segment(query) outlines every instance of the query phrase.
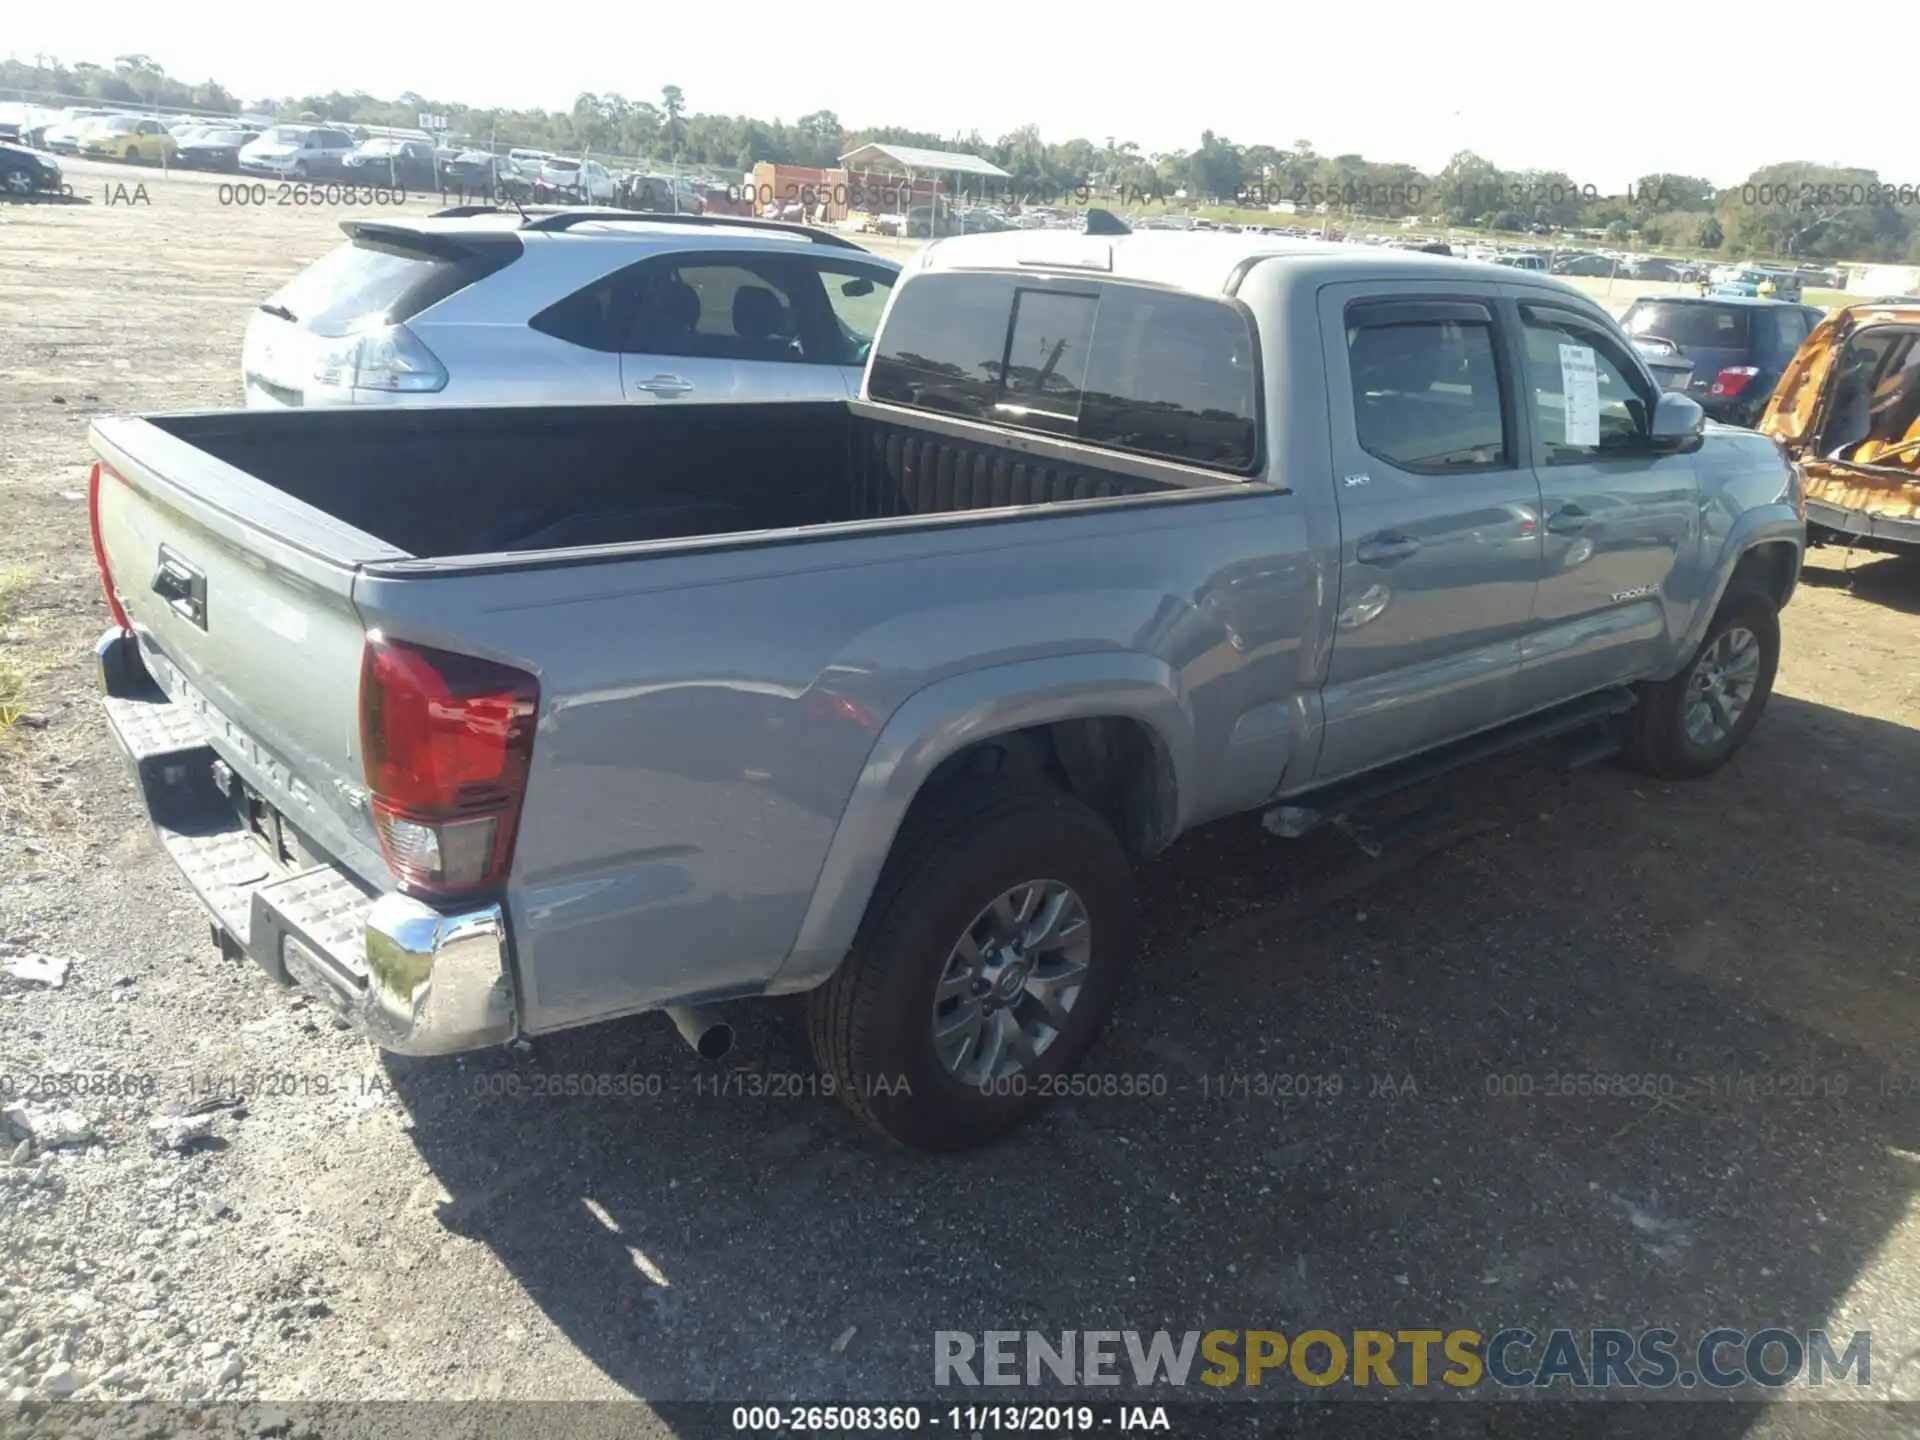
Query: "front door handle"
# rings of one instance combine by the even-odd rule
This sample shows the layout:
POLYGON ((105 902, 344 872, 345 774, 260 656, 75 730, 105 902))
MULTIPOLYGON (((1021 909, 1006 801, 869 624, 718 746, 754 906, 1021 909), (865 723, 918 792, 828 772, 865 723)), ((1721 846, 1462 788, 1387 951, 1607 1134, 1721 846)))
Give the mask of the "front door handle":
POLYGON ((1555 534, 1573 534, 1584 530, 1592 518, 1586 511, 1577 505, 1568 504, 1555 513, 1547 523, 1547 532, 1555 534))
POLYGON ((1413 537, 1397 532, 1384 532, 1361 542, 1355 552, 1357 562, 1365 564, 1390 564, 1414 555, 1420 548, 1420 542, 1413 537))
POLYGON ((679 396, 693 391, 693 385, 677 375, 662 373, 636 385, 637 389, 659 396, 679 396))

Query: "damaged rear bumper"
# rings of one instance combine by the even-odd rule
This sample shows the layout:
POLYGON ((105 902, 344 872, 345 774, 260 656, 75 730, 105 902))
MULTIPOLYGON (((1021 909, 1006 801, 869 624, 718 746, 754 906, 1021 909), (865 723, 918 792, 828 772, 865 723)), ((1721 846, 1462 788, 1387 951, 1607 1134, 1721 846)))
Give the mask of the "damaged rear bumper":
POLYGON ((517 1029, 505 915, 497 903, 446 913, 400 892, 372 893, 344 869, 325 864, 301 866, 279 862, 236 812, 219 780, 218 758, 193 711, 170 700, 148 676, 132 638, 112 629, 95 645, 110 732, 127 760, 162 844, 210 913, 223 946, 248 956, 278 981, 309 989, 380 1047, 412 1056, 452 1053, 511 1041, 517 1029))

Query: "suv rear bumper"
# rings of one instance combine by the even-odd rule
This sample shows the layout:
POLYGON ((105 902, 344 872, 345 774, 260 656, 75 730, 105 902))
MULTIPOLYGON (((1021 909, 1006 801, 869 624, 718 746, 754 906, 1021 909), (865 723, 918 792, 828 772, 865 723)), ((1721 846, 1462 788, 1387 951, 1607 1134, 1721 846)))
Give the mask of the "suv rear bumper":
POLYGON ((246 955, 282 984, 300 984, 382 1048, 409 1055, 444 1054, 509 1042, 517 1031, 505 916, 499 904, 446 913, 401 893, 372 894, 344 870, 332 866, 288 867, 276 862, 226 801, 216 777, 217 757, 192 711, 169 700, 149 678, 131 637, 110 629, 95 645, 110 732, 129 764, 161 843, 208 910, 223 947, 246 955))

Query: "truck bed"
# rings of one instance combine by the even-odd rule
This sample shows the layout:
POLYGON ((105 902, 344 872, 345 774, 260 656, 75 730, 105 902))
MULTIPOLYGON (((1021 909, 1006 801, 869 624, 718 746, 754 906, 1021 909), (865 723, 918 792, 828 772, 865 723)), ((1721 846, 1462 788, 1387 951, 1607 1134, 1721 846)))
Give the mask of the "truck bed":
MULTIPOLYGON (((167 415, 146 421, 174 438, 416 558, 536 551, 777 530, 935 513, 1116 498, 1188 488, 1163 465, 1132 465, 1123 457, 1068 462, 996 436, 991 442, 919 417, 903 424, 859 403, 778 402, 740 405, 343 409, 167 415)), ((1235 483, 1196 474, 1194 484, 1235 483)))

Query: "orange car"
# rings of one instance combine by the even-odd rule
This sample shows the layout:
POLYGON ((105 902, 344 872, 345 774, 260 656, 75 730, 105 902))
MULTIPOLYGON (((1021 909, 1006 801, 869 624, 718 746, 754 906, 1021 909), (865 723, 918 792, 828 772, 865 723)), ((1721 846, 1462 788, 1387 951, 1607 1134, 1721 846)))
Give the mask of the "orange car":
POLYGON ((1851 304, 1833 312, 1806 338, 1775 389, 1757 428, 1779 440, 1804 470, 1809 543, 1839 543, 1875 550, 1920 551, 1920 298, 1851 304))

